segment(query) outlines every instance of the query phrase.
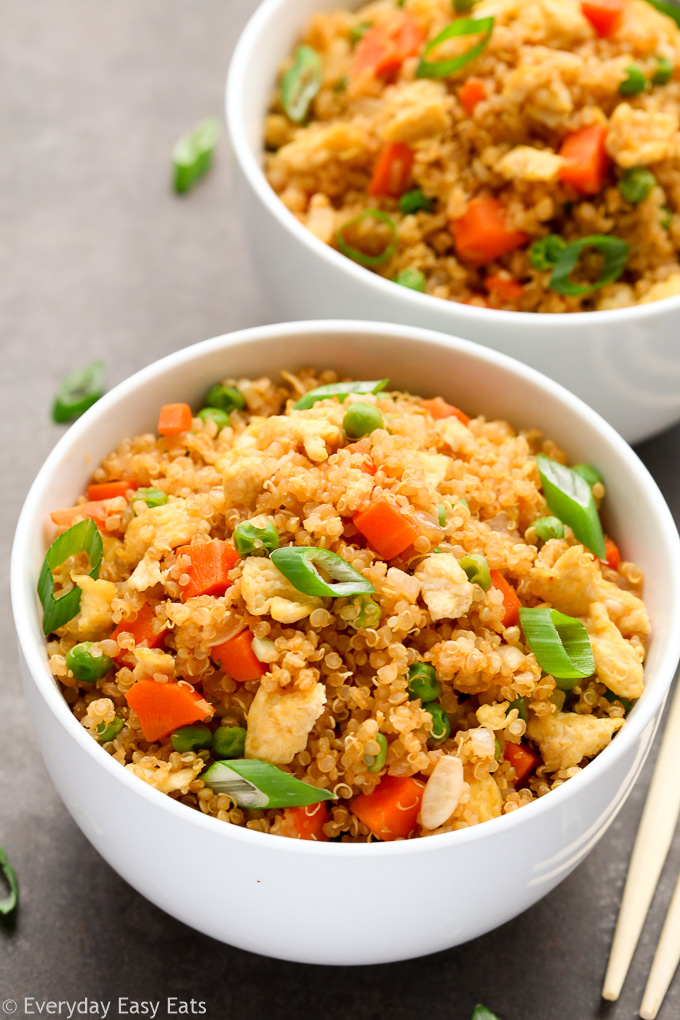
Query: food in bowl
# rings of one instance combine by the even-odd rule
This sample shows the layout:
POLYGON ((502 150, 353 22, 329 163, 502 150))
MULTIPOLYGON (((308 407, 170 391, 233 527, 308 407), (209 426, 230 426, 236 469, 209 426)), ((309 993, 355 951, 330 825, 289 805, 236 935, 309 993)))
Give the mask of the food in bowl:
POLYGON ((473 5, 465 0, 380 0, 357 9, 315 14, 303 33, 302 43, 283 68, 265 124, 266 178, 287 207, 313 234, 360 264, 401 285, 441 298, 491 308, 554 313, 623 308, 680 294, 680 236, 678 155, 680 34, 673 6, 660 4, 670 17, 645 0, 483 0, 473 5))
POLYGON ((282 372, 282 381, 231 379, 213 386, 196 416, 184 402, 161 407, 157 433, 128 438, 95 469, 87 493, 75 506, 51 512, 59 533, 47 552, 39 583, 50 667, 74 715, 111 756, 141 780, 196 810, 251 829, 295 838, 355 842, 399 839, 455 831, 514 810, 564 784, 610 743, 641 692, 649 619, 641 595, 643 575, 603 532, 597 507, 606 494, 603 479, 593 466, 566 467, 566 456, 537 430, 515 432, 509 422, 473 418, 441 397, 425 398, 389 389, 388 380, 342 382, 333 372, 282 372))

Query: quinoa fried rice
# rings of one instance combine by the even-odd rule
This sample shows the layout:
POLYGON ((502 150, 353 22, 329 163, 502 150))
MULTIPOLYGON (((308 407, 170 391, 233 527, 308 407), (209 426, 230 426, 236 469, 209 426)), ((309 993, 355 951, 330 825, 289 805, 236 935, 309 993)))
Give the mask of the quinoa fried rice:
MULTIPOLYGON (((471 12, 456 15, 450 0, 378 0, 357 9, 315 14, 300 39, 317 53, 321 66, 320 86, 301 124, 292 118, 277 86, 265 124, 265 167, 268 180, 290 211, 321 240, 337 248, 343 239, 362 264, 380 257, 396 239, 395 252, 372 267, 375 272, 436 297, 485 307, 552 313, 623 308, 680 294, 680 121, 680 32, 675 22, 642 0, 479 0, 471 12), (491 34, 478 56, 436 80, 420 67, 426 45, 455 20, 493 18, 491 34), (565 288, 552 279, 553 263, 532 255, 532 246, 550 234, 569 244, 594 236, 620 239, 626 252, 625 268, 607 285, 601 250, 587 246, 565 288), (399 201, 414 190, 423 193, 425 204, 411 211, 399 201), (352 225, 356 217, 374 208, 389 215, 394 227, 371 215, 352 225), (475 247, 482 231, 482 251, 475 247)), ((424 57, 429 64, 462 56, 484 37, 479 33, 443 41, 424 57)))
MULTIPOLYGON (((313 387, 336 381, 334 373, 305 370, 274 383, 267 378, 234 381, 246 403, 221 430, 214 420, 194 417, 189 429, 170 436, 147 434, 123 441, 93 472, 94 485, 123 479, 168 495, 165 505, 149 506, 131 491, 54 514, 61 531, 86 516, 95 517, 105 546, 101 572, 95 581, 72 558, 54 573, 58 588, 81 587, 80 613, 48 639, 49 664, 73 713, 94 739, 117 718, 121 727, 102 747, 135 776, 176 800, 223 821, 278 835, 369 841, 377 835, 353 810, 359 796, 372 794, 387 777, 415 777, 417 799, 436 768, 449 798, 444 809, 432 792, 405 836, 457 830, 512 811, 564 783, 610 742, 642 688, 648 617, 641 597, 642 575, 632 562, 599 562, 566 528, 564 537, 541 542, 532 522, 548 514, 535 458, 540 451, 564 463, 566 456, 537 430, 517 434, 507 422, 468 417, 444 402, 393 391, 326 399, 305 410, 293 410, 293 402, 313 387), (337 798, 322 805, 321 825, 307 827, 291 809, 249 810, 203 784, 201 776, 213 758, 210 748, 176 752, 170 734, 148 741, 127 698, 135 685, 147 681, 201 692, 209 727, 247 727, 245 757, 260 758, 337 798), (366 596, 324 598, 302 595, 264 554, 233 558, 226 592, 187 597, 189 550, 207 542, 231 539, 238 524, 254 518, 258 526, 274 525, 282 546, 317 546, 337 553, 376 588, 366 617, 366 596), (584 621, 592 647, 596 673, 566 693, 540 668, 514 616, 509 618, 502 577, 525 607, 549 605, 584 621), (385 497, 413 528, 413 543, 387 560, 377 553, 355 524, 358 513, 385 497), (216 647, 243 633, 259 640, 260 676, 240 683, 214 660, 216 647), (408 685, 413 666, 424 661, 437 672, 440 704, 451 735, 437 741, 435 719, 408 685), (67 666, 67 653, 83 640, 116 661, 95 683, 78 681, 67 666), (343 430, 344 414, 357 403, 380 409, 383 426, 351 443, 343 430), (488 589, 470 581, 458 562, 470 553, 485 556, 495 581, 488 589), (137 646, 128 626, 142 611, 151 613, 153 640, 137 646)), ((606 492, 599 481, 592 490, 598 504, 606 492)))

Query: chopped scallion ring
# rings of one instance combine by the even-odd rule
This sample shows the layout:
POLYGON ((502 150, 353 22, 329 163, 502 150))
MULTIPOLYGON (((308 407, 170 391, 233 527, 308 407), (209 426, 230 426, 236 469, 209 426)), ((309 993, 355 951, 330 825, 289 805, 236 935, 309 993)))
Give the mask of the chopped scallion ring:
POLYGON ((571 528, 576 538, 597 557, 606 560, 605 542, 602 528, 591 487, 582 476, 571 469, 540 453, 536 459, 546 500, 552 513, 571 528))
POLYGON ((212 164, 213 158, 222 130, 220 122, 216 117, 208 117, 199 122, 193 129, 178 140, 173 149, 174 185, 176 193, 187 192, 202 177, 207 173, 212 164))
POLYGON ((355 600, 355 604, 358 605, 358 612, 354 619, 350 621, 352 626, 357 629, 362 628, 377 628, 382 616, 382 611, 379 605, 370 596, 362 595, 355 600))
POLYGON ((52 572, 64 563, 69 558, 80 553, 87 555, 91 568, 88 576, 97 579, 103 555, 103 544, 101 536, 93 520, 87 519, 79 522, 57 537, 47 550, 38 581, 38 595, 43 608, 43 631, 46 636, 57 630, 76 616, 80 610, 81 592, 80 588, 76 587, 57 599, 54 595, 54 580, 52 572))
POLYGON ((277 568, 298 591, 311 596, 324 597, 339 597, 365 593, 370 594, 376 593, 373 584, 337 554, 329 550, 313 547, 286 546, 272 551, 271 559, 277 568), (319 573, 318 566, 330 577, 334 583, 327 582, 319 573))
POLYGON ((531 262, 534 267, 540 271, 545 271, 552 268, 558 260, 561 253, 566 246, 566 243, 560 235, 550 234, 535 241, 531 246, 528 253, 531 262))
POLYGON ((293 410, 307 410, 318 401, 335 398, 342 404, 349 394, 375 394, 384 390, 390 382, 387 378, 382 380, 347 382, 323 385, 307 392, 293 405, 293 410))
POLYGON ((438 79, 447 78, 465 66, 479 56, 487 45, 492 33, 495 19, 491 17, 475 19, 458 19, 448 26, 426 45, 416 72, 416 77, 438 79), (452 38, 478 34, 484 33, 483 38, 464 54, 449 60, 429 62, 425 58, 442 43, 452 38))
POLYGON ((538 537, 541 541, 546 542, 552 539, 559 539, 564 538, 564 526, 562 522, 559 518, 552 516, 547 516, 535 520, 532 525, 538 537))
POLYGON ((549 282, 550 289, 568 296, 576 296, 588 294, 618 279, 624 271, 630 248, 628 242, 616 237, 604 235, 592 235, 567 245, 559 255, 549 282), (591 284, 577 284, 571 281, 570 277, 583 252, 586 248, 594 248, 602 254, 603 262, 599 279, 591 284))
POLYGON ((579 680, 592 676, 595 671, 593 652, 586 628, 581 621, 546 607, 536 608, 521 607, 519 611, 520 621, 528 644, 538 663, 544 671, 554 677, 559 688, 566 691, 571 690, 579 680))
POLYGON ((465 572, 470 582, 479 586, 486 592, 491 587, 491 578, 490 571, 487 560, 483 555, 477 554, 474 554, 463 557, 459 562, 465 572))
POLYGON ((320 90, 323 78, 323 67, 318 54, 313 48, 307 45, 301 45, 296 51, 294 63, 282 77, 280 90, 281 102, 284 110, 288 117, 295 123, 301 123, 306 118, 311 102, 320 90))
POLYGON ((217 762, 200 776, 205 785, 217 793, 226 793, 238 806, 248 809, 268 809, 310 805, 335 798, 330 791, 317 788, 300 780, 269 763, 258 759, 230 759, 228 764, 224 761, 217 762))
POLYGON ((408 215, 413 214, 419 211, 432 212, 435 206, 434 200, 426 196, 421 189, 412 189, 401 196, 399 200, 399 208, 403 215, 408 215))
POLYGON ((380 210, 370 209, 342 225, 335 231, 335 241, 340 252, 352 260, 366 267, 378 266, 388 261, 397 249, 398 243, 397 227, 390 216, 380 210), (349 245, 345 239, 345 231, 368 218, 372 218, 388 227, 389 233, 389 240, 383 251, 377 255, 369 255, 349 245))
POLYGON ((106 370, 104 360, 94 360, 83 368, 68 375, 59 386, 53 407, 52 414, 55 423, 61 424, 73 421, 81 415, 103 396, 106 389, 106 370))
POLYGON ((10 864, 6 854, 2 847, 0 847, 0 871, 4 876, 9 888, 8 894, 0 900, 0 914, 5 915, 9 914, 16 908, 18 901, 18 882, 15 870, 10 864))

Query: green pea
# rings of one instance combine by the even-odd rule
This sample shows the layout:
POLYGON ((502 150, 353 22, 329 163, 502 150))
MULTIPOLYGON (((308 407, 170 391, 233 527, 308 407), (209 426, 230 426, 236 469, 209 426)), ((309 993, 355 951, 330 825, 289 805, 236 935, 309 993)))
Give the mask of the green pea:
POLYGON ((468 556, 463 557, 459 562, 466 574, 470 582, 479 585, 486 593, 491 585, 491 581, 490 572, 487 560, 484 556, 477 554, 473 554, 468 556))
POLYGON ((654 85, 666 85, 670 80, 674 70, 674 63, 667 57, 661 56, 658 61, 656 69, 651 79, 654 85))
POLYGON ((455 12, 459 14, 469 13, 472 10, 476 0, 453 0, 453 7, 455 12))
POLYGON ((668 206, 663 206, 662 210, 664 214, 660 220, 660 224, 664 230, 669 230, 672 223, 672 212, 668 206))
POLYGON ((216 384, 209 390, 203 404, 207 407, 220 409, 229 414, 236 409, 245 409, 245 400, 241 393, 235 388, 221 384, 216 384))
POLYGON ((657 183, 654 174, 646 168, 636 167, 625 171, 618 185, 621 194, 626 201, 634 205, 638 204, 650 195, 657 183))
POLYGON ((359 607, 359 612, 352 622, 352 626, 356 628, 376 628, 380 622, 382 615, 382 610, 377 602, 367 595, 360 595, 354 601, 359 607))
POLYGON ((401 196, 399 200, 399 208, 403 215, 408 215, 419 211, 432 212, 434 208, 434 200, 426 196, 421 189, 412 189, 401 196))
POLYGON ((219 432, 230 424, 230 417, 228 413, 221 408, 208 406, 201 409, 198 413, 197 417, 204 421, 213 420, 216 424, 219 432))
POLYGON ((203 749, 210 748, 213 740, 212 734, 208 726, 201 723, 183 726, 175 731, 171 734, 171 742, 174 750, 181 753, 203 749))
POLYGON ((353 43, 358 43, 364 36, 372 26, 370 22, 364 22, 353 26, 350 30, 350 38, 353 43))
POLYGON ((626 78, 619 84, 619 93, 626 96, 632 96, 641 93, 646 87, 647 83, 647 79, 643 71, 636 65, 632 64, 627 67, 626 72, 626 78))
POLYGON ((496 760, 500 760, 502 753, 502 749, 500 743, 496 737, 494 740, 494 756, 496 760))
POLYGON ((440 696, 443 687, 437 678, 435 669, 431 664, 420 661, 411 665, 408 671, 408 691, 413 699, 419 699, 424 703, 433 701, 440 696))
POLYGON ((342 93, 346 91, 348 85, 348 81, 347 77, 341 77, 333 86, 333 91, 336 93, 342 93))
POLYGON ((66 654, 66 665, 77 681, 92 683, 102 678, 110 671, 114 664, 113 660, 98 649, 94 649, 93 642, 88 641, 77 644, 66 654))
POLYGON ((561 236, 554 234, 550 234, 534 242, 529 249, 529 257, 533 266, 540 271, 546 271, 553 268, 558 260, 559 256, 566 246, 566 243, 561 236))
POLYGON ((280 545, 279 536, 273 523, 269 522, 262 528, 247 520, 238 524, 233 533, 233 540, 237 553, 242 557, 254 554, 265 553, 269 550, 277 549, 280 545))
POLYGON ((423 709, 427 711, 432 717, 432 726, 430 736, 427 742, 439 744, 450 736, 451 729, 448 715, 443 707, 437 702, 423 704, 423 709))
POLYGON ((149 509, 167 504, 169 496, 164 492, 156 488, 141 488, 136 490, 135 494, 132 501, 133 505, 136 500, 144 501, 149 509))
POLYGON ((212 749, 214 757, 220 759, 233 759, 242 757, 244 753, 247 731, 244 727, 236 726, 227 727, 221 726, 215 732, 213 736, 213 747, 212 749))
POLYGON ((355 440, 368 435, 378 428, 382 428, 384 424, 382 415, 378 408, 371 404, 360 402, 355 402, 350 405, 345 413, 343 420, 343 429, 348 439, 355 440))
POLYGON ((509 704, 508 712, 513 709, 518 709, 519 718, 523 720, 526 724, 529 721, 527 704, 525 697, 518 697, 509 704))
POLYGON ((590 465, 583 463, 573 466, 572 470, 579 475, 592 487, 596 484, 604 484, 604 480, 599 471, 590 465))
POLYGON ((426 286, 426 279, 424 275, 420 270, 412 268, 407 268, 397 273, 394 278, 394 282, 409 289, 424 293, 426 286))
POLYGON ((107 725, 102 723, 97 727, 96 732, 98 741, 103 744, 114 739, 126 724, 122 718, 115 716, 111 723, 107 725))
POLYGON ((547 516, 538 519, 533 522, 532 526, 541 540, 545 542, 551 539, 560 539, 564 537, 564 525, 559 519, 553 516, 547 516))
POLYGON ((379 753, 374 757, 367 755, 365 760, 369 771, 373 773, 379 772, 385 765, 388 749, 388 743, 387 739, 382 733, 378 733, 374 738, 380 746, 379 753), (367 759, 371 759, 370 764, 367 759))
POLYGON ((440 527, 446 527, 446 506, 443 504, 437 504, 437 515, 438 523, 440 527))

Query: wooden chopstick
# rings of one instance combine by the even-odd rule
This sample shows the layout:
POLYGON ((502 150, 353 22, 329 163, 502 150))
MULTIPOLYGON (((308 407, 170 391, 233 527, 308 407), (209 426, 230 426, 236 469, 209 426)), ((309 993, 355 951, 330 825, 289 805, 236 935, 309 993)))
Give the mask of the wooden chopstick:
POLYGON ((680 742, 680 683, 678 681, 631 858, 602 993, 603 998, 616 1001, 622 988, 670 846, 680 812, 680 783, 677 779, 677 749, 680 742))
POLYGON ((662 1003, 673 976, 680 960, 680 878, 679 878, 669 907, 644 994, 639 1015, 645 1020, 654 1020, 662 1003))

